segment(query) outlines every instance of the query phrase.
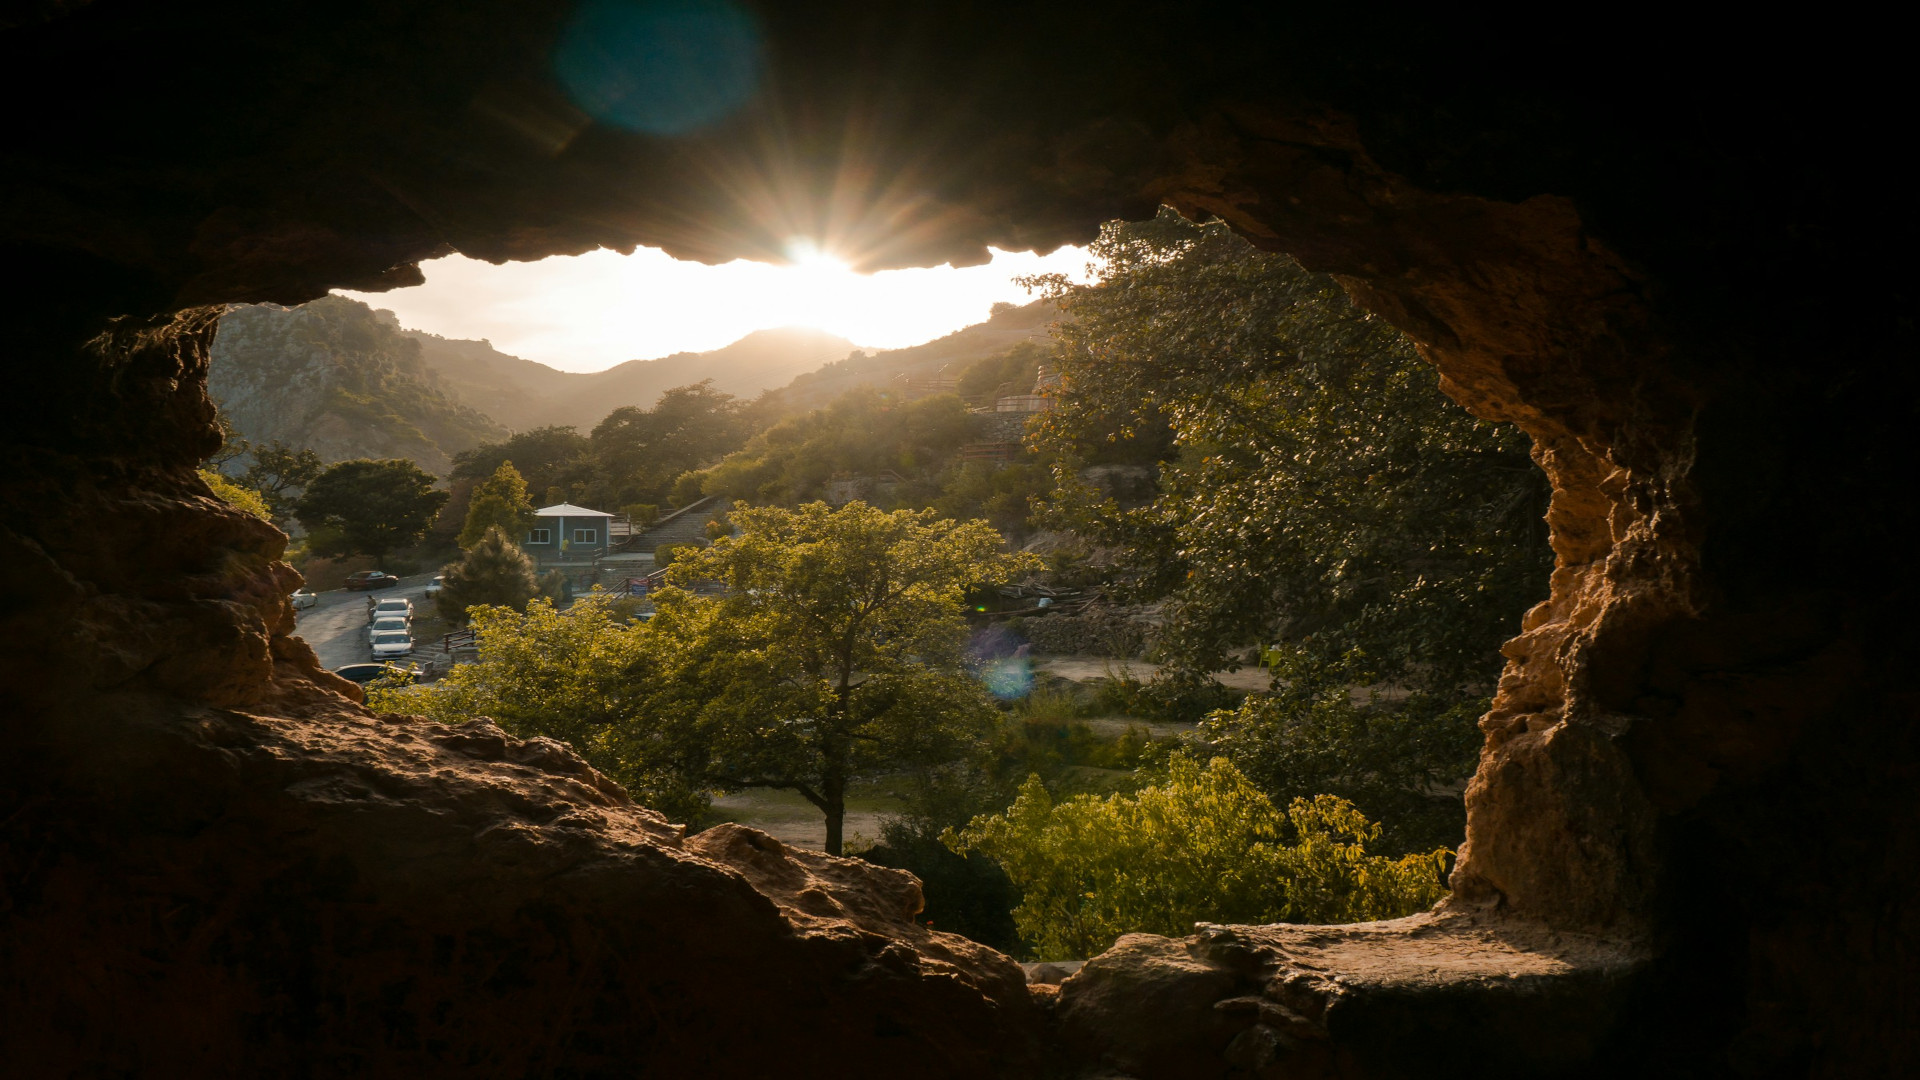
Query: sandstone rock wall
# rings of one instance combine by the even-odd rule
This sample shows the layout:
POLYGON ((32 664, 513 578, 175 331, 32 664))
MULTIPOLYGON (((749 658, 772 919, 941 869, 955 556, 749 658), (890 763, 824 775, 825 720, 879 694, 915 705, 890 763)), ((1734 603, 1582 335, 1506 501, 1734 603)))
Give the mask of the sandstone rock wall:
MULTIPOLYGON (((5 146, 0 255, 21 285, 7 300, 11 383, 0 426, 14 470, 0 496, 0 660, 10 754, 0 775, 0 898, 13 926, 0 959, 11 1059, 136 1072, 149 1048, 219 1065, 247 1052, 340 1072, 369 1064, 590 1072, 621 1055, 718 1074, 813 1070, 828 1052, 884 1070, 1030 1071, 1032 1027, 997 961, 861 914, 901 908, 900 885, 833 864, 781 863, 738 834, 695 852, 543 750, 368 718, 291 638, 278 535, 211 502, 190 472, 212 437, 204 389, 207 304, 305 298, 414 280, 414 261, 451 249, 498 260, 648 242, 711 259, 776 252, 795 232, 841 229, 869 267, 1086 238, 1100 221, 1173 202, 1328 271, 1415 339, 1468 408, 1524 426, 1553 485, 1553 590, 1514 639, 1469 801, 1469 838, 1434 933, 1455 943, 1438 984, 1396 966, 1409 936, 1358 927, 1308 949, 1291 930, 1128 946, 1064 983, 1059 998, 1082 1063, 1150 1075, 1313 1074, 1275 1049, 1321 1032, 1332 1067, 1393 1076, 1403 1058, 1357 1050, 1434 1031, 1432 1016, 1496 1020, 1477 934, 1499 937, 1576 1055, 1517 1058, 1530 1070, 1890 1076, 1917 1069, 1920 824, 1904 539, 1914 534, 1914 275, 1887 105, 1904 99, 1871 35, 1847 38, 1847 72, 1817 73, 1836 47, 1812 20, 1766 41, 1739 27, 1593 18, 1574 31, 1426 8, 1136 8, 765 5, 766 87, 736 118, 681 139, 637 136, 594 121, 558 90, 546 65, 568 9, 529 2, 59 5, 0 30, 0 82, 23 109, 5 146), (1116 967, 1169 978, 1164 1045, 1109 993, 1116 967), (1308 1014, 1357 979, 1374 1021, 1350 1028, 1308 1014)), ((1481 1024, 1464 1053, 1494 1054, 1500 1025, 1481 1024)))

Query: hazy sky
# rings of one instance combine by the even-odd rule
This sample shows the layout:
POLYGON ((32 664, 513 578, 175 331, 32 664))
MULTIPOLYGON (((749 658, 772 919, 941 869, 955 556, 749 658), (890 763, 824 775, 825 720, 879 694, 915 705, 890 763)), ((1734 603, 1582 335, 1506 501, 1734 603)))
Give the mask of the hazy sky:
POLYGON ((379 294, 342 293, 397 313, 402 325, 452 338, 487 339, 500 351, 571 371, 598 371, 624 361, 719 348, 757 329, 790 326, 820 327, 867 347, 890 348, 922 343, 984 319, 995 301, 1024 303, 1033 298, 1011 280, 1026 273, 1061 272, 1080 278, 1088 261, 1084 249, 1068 247, 1047 256, 996 251, 990 264, 958 269, 948 266, 854 274, 833 259, 800 249, 786 266, 740 261, 714 266, 676 260, 657 249, 640 248, 630 257, 603 249, 584 255, 497 266, 456 255, 423 264, 425 285, 379 294))

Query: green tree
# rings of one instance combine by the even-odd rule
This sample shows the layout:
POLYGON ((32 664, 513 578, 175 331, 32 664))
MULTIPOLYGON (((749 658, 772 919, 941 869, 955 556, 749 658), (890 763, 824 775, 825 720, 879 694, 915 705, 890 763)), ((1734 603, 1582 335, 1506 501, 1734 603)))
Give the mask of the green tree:
POLYGON ((675 693, 662 704, 707 751, 704 769, 711 784, 728 788, 769 787, 796 791, 824 813, 828 853, 841 853, 848 782, 862 775, 955 759, 990 727, 996 713, 967 667, 963 591, 970 583, 1005 581, 1038 565, 1031 556, 1006 553, 1002 538, 985 523, 936 520, 930 511, 882 511, 857 501, 838 509, 816 502, 796 509, 735 507, 730 520, 741 531, 702 550, 679 553, 668 578, 679 586, 713 580, 726 586, 722 596, 701 597, 677 588, 660 593, 651 627, 675 693))
POLYGON ((475 486, 471 495, 463 528, 458 539, 460 548, 472 550, 491 529, 498 528, 511 537, 521 537, 533 521, 534 509, 529 499, 526 482, 511 461, 502 461, 489 478, 475 486))
POLYGON ((316 477, 295 505, 295 515, 313 536, 316 555, 366 554, 382 560, 390 552, 417 543, 431 526, 436 513, 449 497, 447 492, 434 490, 434 477, 407 459, 367 460, 339 462, 316 477))
POLYGON ((590 497, 607 506, 671 497, 674 482, 685 472, 703 467, 738 447, 748 434, 737 398, 713 388, 711 379, 695 384, 665 391, 650 410, 628 405, 614 410, 594 427, 590 437, 592 458, 596 470, 590 497))
POLYGON ((1272 645, 1276 690, 1217 720, 1211 732, 1237 763, 1279 800, 1331 792, 1388 821, 1391 840, 1415 847, 1457 840, 1465 817, 1458 798, 1442 794, 1472 770, 1477 739, 1472 723, 1501 668, 1498 648, 1544 591, 1551 560, 1543 519, 1548 491, 1522 432, 1475 418, 1447 399, 1406 338, 1350 303, 1337 283, 1282 256, 1259 253, 1218 224, 1197 226, 1165 210, 1152 222, 1108 225, 1092 250, 1102 269, 1091 285, 1054 277, 1034 282, 1070 316, 1058 329, 1061 408, 1045 416, 1034 440, 1059 456, 1053 513, 1119 553, 1133 598, 1163 602, 1160 653, 1180 672, 1204 672, 1235 663, 1251 644, 1272 645), (1084 480, 1081 470, 1119 442, 1143 449, 1157 472, 1150 500, 1128 504, 1084 480), (1376 698, 1353 701, 1353 687, 1382 687, 1376 698))
POLYGON ((624 785, 637 801, 678 821, 696 821, 709 805, 699 745, 684 732, 662 722, 651 701, 656 691, 651 636, 645 624, 632 621, 623 601, 598 592, 559 612, 550 600, 537 598, 524 607, 480 605, 468 611, 478 644, 478 662, 459 665, 435 684, 369 689, 368 704, 376 710, 424 715, 441 723, 461 723, 475 716, 490 716, 510 732, 523 737, 546 736, 566 742, 596 767, 624 785))
POLYGON ((499 525, 488 525, 462 558, 444 569, 442 587, 436 602, 442 616, 457 623, 467 622, 469 608, 481 605, 491 605, 519 610, 541 591, 533 561, 499 525))
POLYGON ((271 513, 267 502, 261 493, 227 478, 215 470, 203 468, 198 470, 198 474, 217 497, 241 510, 265 520, 271 520, 271 513))
MULTIPOLYGON (((937 471, 953 459, 963 445, 974 440, 974 422, 957 396, 943 395, 894 406, 870 388, 858 388, 835 399, 824 408, 780 421, 700 476, 700 487, 707 495, 728 495, 761 503, 793 505, 821 497, 829 480, 846 475, 875 477, 891 472, 911 477, 937 471)), ((926 506, 938 489, 929 487, 926 500, 902 499, 910 504, 926 506)))
MULTIPOLYGON (((588 456, 591 443, 571 426, 549 426, 515 434, 503 441, 481 444, 454 456, 450 479, 456 483, 464 481, 478 483, 493 475, 502 462, 513 461, 524 477, 530 492, 545 492, 557 487, 564 491, 591 478, 592 466, 588 456)), ((564 497, 546 503, 565 501, 564 497)))
POLYGON ((1443 876, 1450 853, 1444 849, 1392 859, 1367 852, 1380 831, 1350 804, 1333 796, 1295 800, 1284 814, 1224 757, 1203 766, 1183 754, 1169 759, 1166 780, 1129 794, 1079 795, 1056 803, 1036 776, 1028 780, 1011 808, 946 833, 944 838, 959 854, 982 853, 999 862, 1023 898, 1013 913, 1015 924, 1042 960, 1085 958, 1104 950, 1125 932, 1187 935, 1196 921, 1338 923, 1403 916, 1429 907, 1444 894, 1443 876))
POLYGON ((290 521, 294 516, 294 507, 298 496, 324 469, 323 462, 314 450, 302 448, 296 449, 279 440, 252 448, 253 459, 240 479, 243 484, 260 492, 265 499, 276 521, 290 521))

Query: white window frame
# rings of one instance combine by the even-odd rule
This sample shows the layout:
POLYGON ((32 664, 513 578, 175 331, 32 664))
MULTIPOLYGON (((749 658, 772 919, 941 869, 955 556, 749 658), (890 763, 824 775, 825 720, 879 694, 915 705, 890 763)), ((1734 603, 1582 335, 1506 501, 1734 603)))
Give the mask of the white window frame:
POLYGON ((529 529, 526 543, 547 545, 552 543, 552 530, 541 528, 529 529))
POLYGON ((582 529, 577 527, 573 532, 572 543, 577 545, 581 544, 592 545, 598 545, 598 530, 591 528, 582 529))

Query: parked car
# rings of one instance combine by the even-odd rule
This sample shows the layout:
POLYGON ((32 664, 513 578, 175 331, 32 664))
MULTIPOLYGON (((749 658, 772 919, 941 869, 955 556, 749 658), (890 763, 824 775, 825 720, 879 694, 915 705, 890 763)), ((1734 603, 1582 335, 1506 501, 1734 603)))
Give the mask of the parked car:
POLYGON ((359 571, 348 576, 345 583, 345 588, 352 591, 377 589, 399 584, 401 578, 378 570, 359 571))
POLYGON ((418 671, 414 666, 389 663, 365 663, 348 665, 335 669, 334 674, 363 685, 384 677, 410 681, 417 677, 418 671))
POLYGON ((410 655, 414 645, 413 638, 406 629, 381 631, 370 635, 370 646, 373 659, 377 661, 410 655))
POLYGON ((444 575, 435 575, 425 587, 423 595, 427 598, 435 598, 442 591, 444 584, 444 575))
POLYGON ((303 610, 317 605, 317 594, 311 590, 303 588, 291 594, 290 598, 293 606, 297 610, 303 610))
POLYGON ((367 629, 367 639, 370 646, 373 642, 375 635, 384 632, 397 631, 410 633, 410 623, 406 618, 398 616, 384 616, 374 620, 367 629))
POLYGON ((377 600, 368 599, 368 619, 370 623, 386 617, 398 617, 410 620, 413 616, 413 608, 410 600, 403 597, 390 597, 377 600))

